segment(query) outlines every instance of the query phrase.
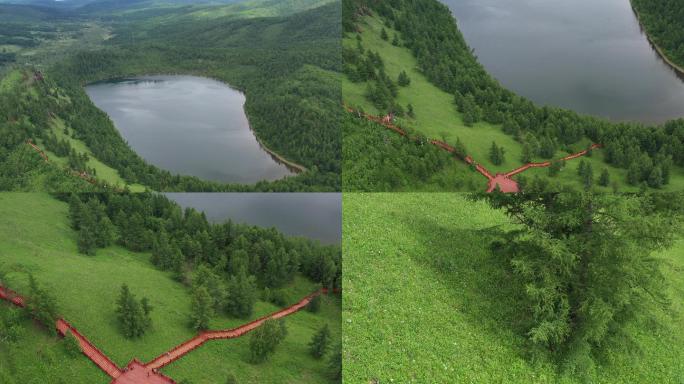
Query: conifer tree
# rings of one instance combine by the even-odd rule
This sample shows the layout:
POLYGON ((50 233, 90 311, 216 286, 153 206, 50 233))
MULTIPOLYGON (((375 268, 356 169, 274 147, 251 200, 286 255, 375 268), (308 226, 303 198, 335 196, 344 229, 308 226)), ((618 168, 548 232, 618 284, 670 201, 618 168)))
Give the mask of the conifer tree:
POLYGON ((140 303, 134 296, 127 285, 123 283, 117 303, 116 315, 123 334, 129 338, 135 338, 143 336, 146 331, 151 325, 150 313, 151 309, 148 302, 145 298, 140 303))
POLYGON ((382 40, 388 41, 386 40, 388 40, 388 36, 387 32, 385 28, 382 28, 381 32, 381 36, 382 40))
POLYGON ((599 178, 598 184, 601 186, 606 187, 610 185, 610 174, 608 170, 604 168, 599 178))
POLYGON ((330 332, 327 324, 325 324, 313 337, 309 344, 309 352, 314 358, 319 359, 323 357, 327 351, 329 347, 330 336, 330 332))
POLYGON ((260 327, 253 331, 250 340, 250 362, 257 364, 266 361, 275 351, 277 346, 280 344, 287 334, 284 320, 276 320, 268 319, 260 327))
POLYGON ((235 275, 231 276, 228 282, 228 286, 225 305, 225 310, 229 315, 241 318, 248 318, 252 313, 254 304, 257 298, 257 293, 256 280, 254 276, 248 276, 244 268, 235 275))
POLYGON ((58 317, 57 313, 58 311, 56 301, 51 293, 39 286, 33 275, 29 274, 29 294, 26 300, 25 312, 26 312, 28 316, 36 320, 47 329, 54 332, 55 327, 55 323, 58 317))
POLYGON ((410 85, 411 80, 405 70, 402 70, 399 75, 398 78, 398 85, 404 87, 410 85))
POLYGON ((666 306, 666 292, 659 259, 652 256, 653 252, 671 245, 680 224, 680 212, 661 208, 648 196, 633 196, 573 192, 554 194, 505 194, 483 196, 496 208, 503 208, 516 223, 522 226, 523 230, 508 232, 502 254, 509 255, 511 268, 527 297, 520 305, 527 310, 531 324, 527 334, 532 343, 547 347, 552 353, 561 355, 570 370, 589 368, 596 355, 611 336, 620 334, 627 321, 635 316, 648 316, 654 306, 666 306))
POLYGON ((213 301, 207 290, 203 285, 194 290, 192 299, 191 322, 192 328, 198 331, 209 329, 209 321, 214 314, 213 301))

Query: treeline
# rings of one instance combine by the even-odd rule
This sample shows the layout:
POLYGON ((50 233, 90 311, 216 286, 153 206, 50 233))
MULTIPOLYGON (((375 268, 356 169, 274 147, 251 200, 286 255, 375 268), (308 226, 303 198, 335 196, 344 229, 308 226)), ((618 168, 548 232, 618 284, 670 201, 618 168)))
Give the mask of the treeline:
POLYGON ((390 131, 383 127, 362 117, 358 117, 348 113, 343 122, 343 186, 345 191, 385 191, 408 190, 451 190, 455 191, 474 190, 483 185, 483 178, 454 160, 451 155, 420 139, 414 141, 390 131), (365 150, 372 147, 372 151, 365 150))
MULTIPOLYGON (((72 228, 78 231, 78 251, 93 255, 97 249, 116 243, 134 252, 152 252, 151 260, 159 269, 172 272, 177 280, 191 287, 196 295, 205 296, 199 291, 206 290, 208 297, 195 297, 197 307, 210 308, 238 317, 249 317, 262 288, 267 294, 266 299, 280 305, 287 304, 279 290, 300 273, 325 287, 339 288, 341 283, 341 249, 337 246, 325 246, 304 238, 288 238, 276 230, 232 223, 210 224, 204 214, 191 209, 184 210, 162 195, 143 193, 139 194, 107 194, 61 195, 69 204, 69 216, 72 228)), ((196 317, 192 322, 201 328, 207 324, 196 317)))
POLYGON ((96 51, 79 53, 56 65, 49 73, 72 100, 55 112, 73 129, 75 137, 84 141, 98 159, 118 170, 122 178, 131 183, 139 183, 161 191, 340 191, 341 158, 340 119, 341 87, 334 74, 340 70, 339 33, 331 20, 340 18, 337 7, 329 5, 286 18, 269 18, 256 21, 218 19, 199 22, 179 18, 175 23, 150 27, 146 25, 118 26, 117 35, 109 47, 96 51), (148 164, 127 145, 105 114, 94 106, 82 88, 85 83, 103 79, 130 76, 146 73, 190 73, 218 78, 245 92, 247 99, 245 107, 251 126, 266 146, 287 158, 306 167, 308 171, 300 175, 272 182, 260 182, 254 185, 229 185, 201 180, 195 177, 174 175, 148 164), (264 33, 271 27, 283 31, 276 36, 264 33), (144 28, 144 37, 138 36, 144 28))
POLYGON ((664 51, 668 58, 680 67, 684 67, 684 3, 680 0, 631 0, 632 5, 639 18, 640 22, 653 42, 664 51))
MULTIPOLYGON (((531 102, 505 89, 485 71, 474 56, 460 33, 448 8, 436 0, 421 1, 417 0, 344 0, 343 4, 344 26, 346 33, 356 33, 360 27, 356 24, 362 17, 371 13, 381 16, 387 25, 400 33, 402 44, 411 50, 418 61, 420 69, 430 81, 441 89, 454 95, 454 100, 466 123, 471 124, 481 121, 502 125, 504 131, 513 136, 520 142, 528 155, 551 159, 557 150, 569 150, 586 138, 604 145, 605 161, 616 167, 633 170, 627 182, 632 185, 646 184, 656 188, 668 183, 671 165, 684 166, 684 120, 678 120, 656 127, 633 123, 611 123, 601 119, 579 115, 571 111, 552 107, 537 107, 531 102), (648 183, 654 173, 663 175, 661 183, 648 183)), ((348 49, 345 53, 345 64, 350 57, 348 49)))

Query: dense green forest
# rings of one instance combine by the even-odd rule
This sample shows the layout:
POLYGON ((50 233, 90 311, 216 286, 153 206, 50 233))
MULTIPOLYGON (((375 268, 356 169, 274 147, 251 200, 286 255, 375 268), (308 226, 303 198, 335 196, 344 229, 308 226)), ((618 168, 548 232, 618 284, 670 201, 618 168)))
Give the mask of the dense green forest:
MULTIPOLYGON (((324 246, 314 241, 302 238, 288 238, 274 228, 266 229, 254 226, 232 223, 210 224, 204 214, 190 208, 183 210, 165 196, 152 193, 125 194, 111 193, 95 193, 90 194, 64 194, 58 196, 69 203, 69 216, 72 228, 78 231, 78 246, 80 253, 95 254, 99 248, 104 248, 116 243, 134 252, 152 251, 152 261, 159 269, 171 271, 178 281, 187 283, 193 280, 193 275, 200 271, 203 279, 218 279, 223 276, 226 284, 234 284, 237 290, 250 288, 252 292, 241 296, 247 303, 226 302, 224 307, 234 315, 244 317, 251 315, 251 305, 255 299, 256 285, 276 291, 300 273, 325 287, 339 288, 341 279, 341 249, 337 246, 324 246)), ((209 288, 216 289, 213 283, 209 288)), ((240 295, 233 295, 232 300, 240 295)))
POLYGON ((684 1, 680 0, 631 0, 632 5, 638 15, 640 23, 652 41, 663 50, 668 59, 673 62, 681 68, 684 67, 684 1))
MULTIPOLYGON (((47 127, 55 117, 64 121, 74 138, 84 142, 96 158, 117 171, 127 183, 144 185, 156 191, 334 191, 340 189, 340 163, 341 141, 339 132, 341 91, 336 75, 340 68, 339 5, 331 4, 289 16, 246 19, 223 17, 201 20, 178 9, 170 16, 132 18, 133 22, 112 21, 113 35, 100 48, 80 51, 47 68, 34 83, 0 90, 3 101, 0 111, 0 131, 9 132, 12 138, 3 143, 5 155, 29 138, 46 143, 52 152, 57 146, 61 153, 70 153, 69 148, 50 137, 47 127), (247 97, 245 108, 252 127, 264 145, 288 159, 304 166, 309 170, 297 176, 271 182, 260 182, 254 185, 229 185, 201 180, 196 177, 175 175, 148 164, 128 146, 105 114, 94 106, 83 89, 84 84, 104 79, 125 77, 148 73, 191 74, 213 77, 226 82, 244 92, 247 97)), ((15 168, 4 173, 18 173, 15 168)), ((7 169, 9 165, 3 163, 0 168, 7 169)))
MULTIPOLYGON (((381 1, 343 0, 343 32, 352 37, 364 28, 358 23, 367 15, 380 15, 388 29, 399 31, 397 35, 389 35, 384 29, 382 39, 394 45, 400 45, 409 49, 418 62, 418 69, 434 85, 452 96, 466 126, 484 122, 501 126, 504 133, 515 138, 527 158, 536 157, 550 160, 556 151, 584 145, 588 140, 603 144, 602 157, 607 164, 626 170, 626 181, 629 185, 659 188, 669 183, 673 165, 684 166, 684 120, 675 120, 659 126, 647 126, 637 123, 614 123, 554 107, 537 107, 531 102, 503 88, 478 62, 459 31, 448 8, 437 1, 397 0, 381 1)), ((356 47, 345 46, 343 50, 344 72, 350 81, 368 83, 366 97, 379 110, 401 116, 422 112, 413 110, 412 106, 400 105, 396 102, 397 90, 411 79, 390 77, 385 74, 383 59, 377 52, 365 50, 359 40, 356 47)))

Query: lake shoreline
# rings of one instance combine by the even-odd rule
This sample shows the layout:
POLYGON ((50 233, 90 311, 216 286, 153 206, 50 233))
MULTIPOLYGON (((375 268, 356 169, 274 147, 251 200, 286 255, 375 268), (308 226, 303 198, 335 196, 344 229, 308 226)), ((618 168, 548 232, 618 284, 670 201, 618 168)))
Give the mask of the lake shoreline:
MULTIPOLYGON (((219 78, 201 73, 197 73, 193 71, 182 73, 156 73, 134 74, 129 74, 88 82, 82 82, 81 85, 84 89, 88 86, 102 83, 106 83, 143 77, 166 76, 196 76, 212 80, 220 83, 235 91, 242 93, 246 101, 247 95, 245 90, 234 86, 219 78)), ((258 144, 260 148, 264 151, 278 164, 284 165, 289 171, 295 173, 276 180, 281 180, 290 177, 295 176, 308 171, 308 169, 302 165, 288 159, 266 146, 263 141, 252 127, 249 114, 243 105, 243 110, 247 120, 247 124, 258 144)), ((115 125, 110 117, 111 125, 115 125)), ((265 180, 270 182, 272 180, 265 180)))
POLYGON ((666 55, 664 51, 653 39, 649 34, 647 30, 641 21, 640 15, 637 10, 634 6, 631 0, 630 1, 630 5, 633 12, 636 18, 642 32, 643 32, 650 44, 658 54, 658 55, 679 77, 684 76, 684 68, 675 63, 666 55))

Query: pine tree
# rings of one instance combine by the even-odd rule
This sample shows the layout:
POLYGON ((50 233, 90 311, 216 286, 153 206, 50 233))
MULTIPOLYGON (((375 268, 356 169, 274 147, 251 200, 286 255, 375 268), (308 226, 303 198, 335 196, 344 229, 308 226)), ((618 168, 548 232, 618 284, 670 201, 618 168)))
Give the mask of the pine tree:
POLYGON ((647 181, 649 186, 653 188, 658 188, 662 187, 663 183, 663 179, 662 170, 660 166, 655 166, 650 173, 647 181))
POLYGON ((610 174, 608 170, 604 168, 599 178, 598 184, 601 186, 606 187, 610 185, 610 174))
POLYGON ((310 301, 306 308, 309 312, 316 313, 320 310, 321 299, 320 295, 315 295, 310 301))
POLYGON ((409 117, 414 118, 416 117, 415 114, 413 105, 409 103, 407 106, 407 113, 409 117))
POLYGON ((253 331, 250 341, 250 362, 257 364, 266 361, 275 351, 276 347, 280 344, 287 334, 284 320, 276 320, 268 319, 260 327, 253 331))
POLYGON ((409 85, 410 85, 411 80, 408 75, 403 69, 398 76, 398 81, 397 81, 399 86, 405 87, 409 85))
POLYGON ((381 36, 382 40, 383 40, 387 41, 388 39, 388 35, 386 30, 384 29, 386 28, 382 28, 381 32, 381 36))
POLYGON ((26 300, 25 312, 26 312, 28 316, 36 320, 48 330, 54 331, 55 327, 55 323, 58 317, 57 313, 58 311, 55 298, 49 292, 39 286, 33 275, 29 274, 29 294, 26 300))
POLYGON ((203 285, 194 290, 192 299, 191 322, 191 327, 198 331, 209 329, 209 321, 214 314, 213 301, 208 291, 203 285))
POLYGON ((528 163, 532 162, 533 156, 533 151, 528 143, 524 143, 523 145, 521 157, 521 161, 524 163, 528 163))
POLYGON ((509 255, 511 268, 527 297, 520 305, 527 309, 531 325, 527 333, 533 343, 544 346, 568 363, 568 369, 580 369, 582 365, 590 366, 595 352, 605 345, 609 336, 620 334, 627 321, 635 316, 649 316, 651 306, 662 306, 667 302, 659 260, 651 256, 653 252, 671 245, 679 227, 677 214, 659 209, 647 197, 573 192, 554 194, 512 194, 483 196, 496 208, 503 208, 515 222, 523 226, 524 230, 508 233, 502 254, 509 255))
POLYGON ((593 186, 594 180, 594 175, 592 166, 589 162, 585 167, 583 177, 583 183, 586 190, 588 190, 593 186))
POLYGON ((229 315, 241 318, 248 318, 252 313, 254 304, 257 298, 257 294, 256 279, 252 276, 247 276, 245 269, 230 277, 225 302, 225 310, 229 315))
POLYGON ((501 165, 504 161, 504 148, 497 146, 496 142, 492 142, 492 147, 491 145, 489 155, 490 159, 494 165, 501 165))
POLYGON ((329 346, 330 336, 330 332, 327 324, 325 324, 313 337, 309 344, 309 351, 312 356, 317 359, 321 359, 325 354, 329 346))
POLYGON ((69 216, 70 224, 73 229, 78 230, 80 225, 81 217, 81 212, 83 208, 83 204, 76 193, 71 193, 69 201, 69 216))
POLYGON ((141 337, 151 325, 150 313, 151 309, 146 299, 142 299, 142 304, 136 300, 135 296, 130 291, 129 287, 123 283, 117 303, 116 313, 122 332, 126 337, 131 338, 141 337))
POLYGON ((395 33, 393 37, 392 44, 394 46, 398 46, 400 45, 400 41, 398 35, 395 33))

